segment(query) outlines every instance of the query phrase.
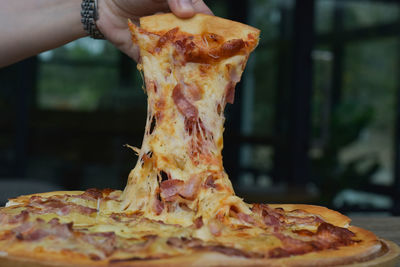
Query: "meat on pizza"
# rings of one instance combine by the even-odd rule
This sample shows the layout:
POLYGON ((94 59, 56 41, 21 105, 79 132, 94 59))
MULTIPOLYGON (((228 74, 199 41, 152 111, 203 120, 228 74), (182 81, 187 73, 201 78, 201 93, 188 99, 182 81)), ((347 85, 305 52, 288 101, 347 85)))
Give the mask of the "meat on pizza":
POLYGON ((365 230, 349 225, 350 221, 346 216, 322 207, 303 205, 282 205, 248 204, 236 196, 222 163, 224 109, 226 104, 234 101, 235 85, 239 81, 249 56, 258 43, 259 30, 246 25, 213 16, 198 14, 191 19, 181 20, 170 13, 140 18, 140 27, 130 23, 133 42, 140 47, 140 62, 137 69, 143 71, 148 99, 148 112, 142 148, 132 148, 138 153, 138 161, 130 174, 125 191, 90 189, 86 191, 70 191, 35 194, 12 199, 0 212, 0 266, 12 266, 16 262, 30 266, 34 263, 40 266, 137 266, 196 265, 200 266, 241 265, 301 266, 342 264, 365 260, 375 257, 382 251, 382 245, 375 235, 365 230))

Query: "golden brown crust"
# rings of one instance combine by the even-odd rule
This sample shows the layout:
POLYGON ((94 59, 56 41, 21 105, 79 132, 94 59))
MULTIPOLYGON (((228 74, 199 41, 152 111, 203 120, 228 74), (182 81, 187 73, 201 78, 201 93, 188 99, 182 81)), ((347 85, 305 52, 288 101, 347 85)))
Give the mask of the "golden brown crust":
MULTIPOLYGON (((145 267, 176 266, 331 266, 336 265, 352 267, 366 266, 370 267, 387 266, 395 266, 399 259, 400 252, 400 248, 392 242, 381 240, 378 245, 369 247, 369 249, 348 247, 337 250, 331 250, 315 253, 287 258, 277 259, 248 259, 236 257, 231 257, 216 253, 196 253, 189 255, 172 258, 155 260, 141 261, 128 261, 111 264, 113 266, 122 267, 147 266, 145 267)), ((0 266, 7 267, 48 267, 52 266, 63 267, 78 266, 76 267, 99 266, 110 266, 107 262, 103 261, 95 262, 90 262, 82 260, 77 256, 68 255, 68 262, 64 261, 65 257, 60 257, 50 253, 40 253, 27 258, 18 257, 16 256, 0 257, 0 266), (44 257, 47 261, 42 261, 44 257)))
POLYGON ((75 267, 86 266, 107 266, 107 262, 101 261, 95 262, 82 255, 68 251, 57 252, 45 251, 24 251, 26 252, 13 253, 9 255, 3 257, 0 252, 0 266, 5 267, 42 267, 55 266, 62 267, 77 266, 75 267))
POLYGON ((38 196, 46 198, 57 195, 67 195, 65 194, 72 195, 79 195, 85 192, 83 191, 53 191, 49 192, 37 193, 34 194, 24 195, 14 198, 9 199, 8 204, 7 202, 6 206, 16 205, 21 203, 28 202, 31 197, 34 196, 38 196))
POLYGON ((178 19, 173 13, 165 13, 167 14, 162 14, 144 17, 140 18, 140 27, 145 30, 151 32, 161 31, 160 32, 171 30, 172 28, 179 27, 181 31, 196 35, 197 34, 201 34, 207 32, 214 33, 224 37, 226 40, 235 39, 248 39, 248 34, 254 34, 256 39, 261 31, 251 26, 214 16, 198 13, 194 17, 187 19, 178 19))

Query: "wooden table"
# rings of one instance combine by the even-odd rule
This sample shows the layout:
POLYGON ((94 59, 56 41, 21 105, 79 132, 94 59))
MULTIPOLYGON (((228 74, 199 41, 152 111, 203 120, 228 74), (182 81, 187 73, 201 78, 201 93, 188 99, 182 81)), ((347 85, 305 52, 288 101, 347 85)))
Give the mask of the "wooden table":
POLYGON ((378 237, 395 242, 396 244, 400 246, 400 217, 379 217, 353 216, 349 216, 352 220, 351 224, 366 229, 375 233, 378 237))

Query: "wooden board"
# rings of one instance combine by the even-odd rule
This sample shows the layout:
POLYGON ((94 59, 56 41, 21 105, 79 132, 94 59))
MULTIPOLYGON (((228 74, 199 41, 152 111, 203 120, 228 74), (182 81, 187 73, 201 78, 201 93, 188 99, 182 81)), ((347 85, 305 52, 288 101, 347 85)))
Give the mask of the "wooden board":
POLYGON ((345 267, 396 267, 400 262, 400 247, 395 244, 394 242, 382 239, 380 240, 382 243, 382 247, 381 254, 377 257, 368 261, 346 265, 342 265, 345 267))

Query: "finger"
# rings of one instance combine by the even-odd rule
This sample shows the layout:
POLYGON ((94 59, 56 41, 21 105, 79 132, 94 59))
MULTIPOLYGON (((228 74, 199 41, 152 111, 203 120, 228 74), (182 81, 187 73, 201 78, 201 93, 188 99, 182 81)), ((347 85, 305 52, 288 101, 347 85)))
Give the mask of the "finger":
POLYGON ((194 8, 196 13, 201 13, 205 14, 214 15, 210 8, 205 4, 203 0, 192 0, 192 4, 194 8))
POLYGON ((168 0, 168 3, 171 10, 176 16, 183 18, 189 18, 195 15, 195 10, 191 0, 168 0))

